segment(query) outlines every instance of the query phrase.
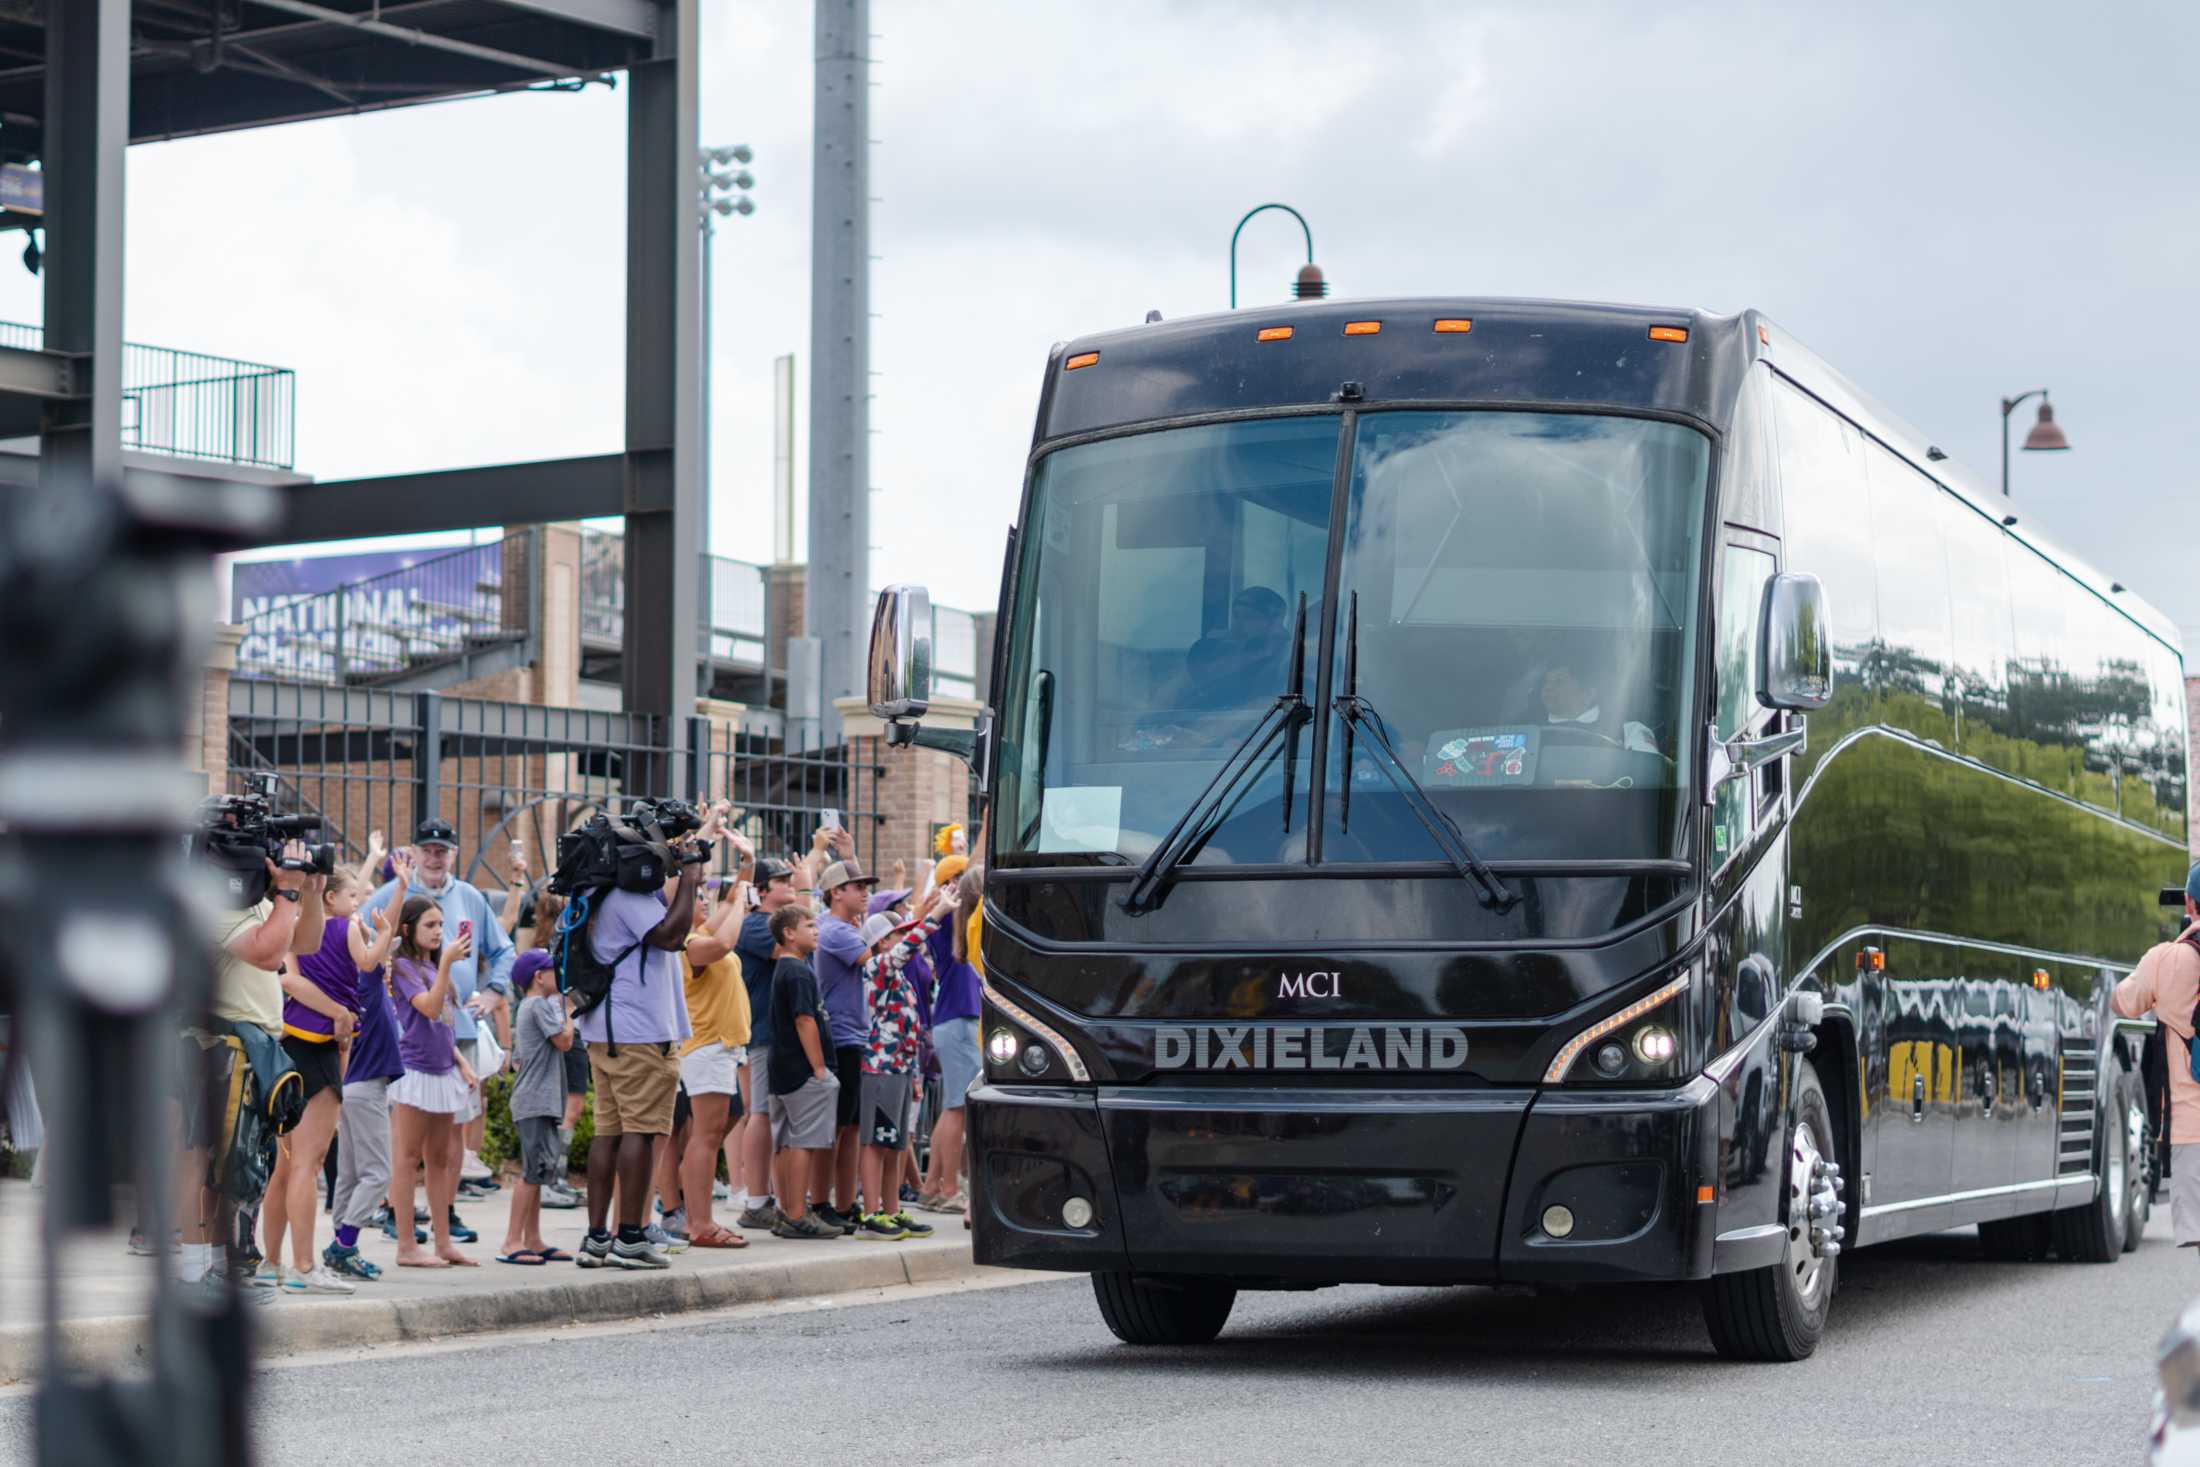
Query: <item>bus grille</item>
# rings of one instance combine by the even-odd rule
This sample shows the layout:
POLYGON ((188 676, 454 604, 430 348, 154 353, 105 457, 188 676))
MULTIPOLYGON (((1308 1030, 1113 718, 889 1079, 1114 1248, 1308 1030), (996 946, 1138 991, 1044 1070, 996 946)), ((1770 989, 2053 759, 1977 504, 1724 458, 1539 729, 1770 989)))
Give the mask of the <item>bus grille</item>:
POLYGON ((2097 1053, 2092 1047, 2081 1047, 2066 1040, 2060 1086, 2058 1175, 2084 1175, 2090 1173, 2097 1108, 2097 1053))

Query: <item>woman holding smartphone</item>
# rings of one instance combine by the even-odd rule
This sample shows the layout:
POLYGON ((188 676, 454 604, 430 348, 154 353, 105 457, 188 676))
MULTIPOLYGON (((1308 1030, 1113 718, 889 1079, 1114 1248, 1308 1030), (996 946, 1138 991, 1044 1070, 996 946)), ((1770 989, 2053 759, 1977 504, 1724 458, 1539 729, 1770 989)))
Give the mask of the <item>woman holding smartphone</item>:
POLYGON ((399 1050, 406 1072, 390 1089, 394 1157, 390 1199, 393 1216, 399 1220, 397 1263, 402 1267, 478 1266, 476 1260, 458 1251, 450 1234, 450 1217, 458 1180, 457 1151, 451 1144, 454 1126, 472 1116, 475 1076, 455 1047, 453 967, 471 951, 472 933, 463 928, 446 943, 442 912, 432 899, 418 895, 406 901, 399 921, 397 954, 391 965, 391 998, 400 1018, 399 1050), (432 1255, 410 1240, 404 1223, 414 1215, 414 1171, 425 1157, 434 1249, 432 1255))

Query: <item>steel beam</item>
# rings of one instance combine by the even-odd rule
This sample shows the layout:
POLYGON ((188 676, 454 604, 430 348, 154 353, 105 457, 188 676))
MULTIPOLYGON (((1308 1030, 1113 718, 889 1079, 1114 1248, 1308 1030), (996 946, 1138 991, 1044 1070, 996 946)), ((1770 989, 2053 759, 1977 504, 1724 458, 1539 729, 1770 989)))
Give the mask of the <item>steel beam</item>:
POLYGON ((76 375, 72 358, 57 352, 6 347, 0 347, 0 396, 25 396, 46 399, 68 398, 74 395, 76 375))
POLYGON ((627 507, 625 456, 611 455, 456 469, 300 485, 284 491, 287 515, 269 543, 288 544, 382 535, 544 523, 621 514, 627 507))
POLYGON ((52 401, 44 415, 40 474, 46 482, 121 484, 121 403, 125 157, 129 134, 131 0, 75 0, 46 10, 47 62, 42 166, 45 173, 44 354, 73 358, 72 396, 52 401))
POLYGON ((669 17, 672 33, 660 37, 658 59, 634 64, 629 74, 625 419, 627 515, 624 554, 625 604, 621 675, 626 709, 657 718, 667 756, 662 764, 637 773, 632 793, 672 794, 685 771, 684 750, 700 682, 698 585, 701 565, 699 232, 694 225, 695 161, 699 145, 698 22, 694 0, 681 0, 669 17))
POLYGON ((550 79, 586 74, 584 69, 577 69, 561 63, 476 44, 427 30, 376 19, 366 14, 337 10, 305 0, 252 0, 255 4, 333 25, 349 27, 376 36, 531 73, 550 79))
MULTIPOLYGON (((868 417, 868 0, 816 0, 810 430, 809 578, 805 604, 806 631, 821 644, 820 725, 827 743, 838 741, 840 723, 832 701, 864 687, 870 615, 868 417)), ((789 708, 790 716, 811 716, 812 711, 789 708)))
POLYGON ((659 38, 664 22, 664 8, 654 0, 501 0, 505 8, 531 12, 550 18, 582 24, 654 41, 659 38))

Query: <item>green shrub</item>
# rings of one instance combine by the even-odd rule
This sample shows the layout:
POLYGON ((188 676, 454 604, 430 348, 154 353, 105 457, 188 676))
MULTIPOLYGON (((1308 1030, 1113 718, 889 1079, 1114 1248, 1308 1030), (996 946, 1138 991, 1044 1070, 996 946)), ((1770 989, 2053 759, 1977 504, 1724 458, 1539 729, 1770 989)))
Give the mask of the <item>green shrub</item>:
MULTIPOLYGON (((509 1071, 488 1079, 485 1086, 485 1134, 480 1154, 483 1161, 493 1169, 500 1169, 507 1165, 517 1166, 521 1159, 518 1135, 509 1113, 509 1097, 515 1076, 509 1071)), ((591 1090, 575 1128, 568 1156, 569 1168, 574 1171, 585 1171, 588 1151, 593 1139, 593 1094, 591 1090)))

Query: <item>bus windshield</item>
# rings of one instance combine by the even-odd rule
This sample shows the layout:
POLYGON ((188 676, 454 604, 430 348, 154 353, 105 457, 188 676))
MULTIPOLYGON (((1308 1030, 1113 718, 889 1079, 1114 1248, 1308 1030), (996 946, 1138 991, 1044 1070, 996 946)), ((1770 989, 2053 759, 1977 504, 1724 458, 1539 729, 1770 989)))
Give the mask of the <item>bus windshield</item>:
POLYGON ((997 848, 1004 866, 1140 862, 1194 803, 1299 674, 1313 717, 1295 724, 1247 774, 1193 865, 1444 860, 1396 775, 1406 772, 1485 860, 1658 859, 1678 855, 1709 444, 1696 430, 1651 420, 1577 413, 1384 411, 1358 415, 1341 524, 1332 522, 1344 430, 1335 414, 1246 421, 1141 433, 1058 449, 1040 461, 1013 601, 1002 699, 997 848), (1339 697, 1355 697, 1398 758, 1387 770, 1365 732, 1335 712, 1339 697), (1337 595, 1324 595, 1333 538, 1340 543, 1337 595), (1320 850, 1307 838, 1319 780, 1320 850), (1326 769, 1312 767, 1321 721, 1326 769))

